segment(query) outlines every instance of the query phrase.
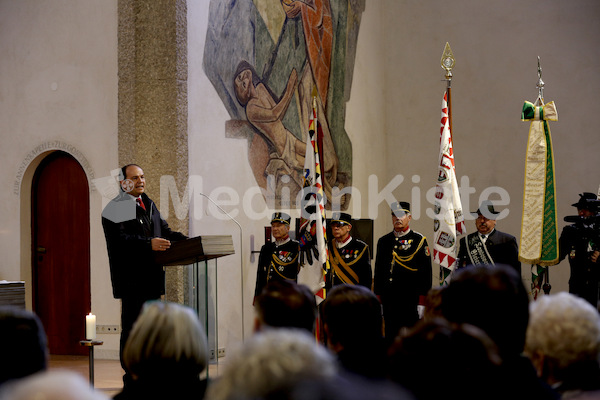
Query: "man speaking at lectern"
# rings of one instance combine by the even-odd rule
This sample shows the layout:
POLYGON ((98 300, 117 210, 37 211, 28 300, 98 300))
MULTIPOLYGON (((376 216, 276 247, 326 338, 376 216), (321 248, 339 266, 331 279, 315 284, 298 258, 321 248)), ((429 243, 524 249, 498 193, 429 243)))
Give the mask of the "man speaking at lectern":
POLYGON ((122 355, 126 340, 137 317, 144 303, 149 300, 159 299, 165 292, 165 274, 162 266, 154 262, 154 252, 167 250, 173 241, 188 239, 181 233, 172 231, 160 214, 155 204, 145 193, 145 179, 143 169, 134 163, 122 167, 121 193, 106 206, 102 213, 102 220, 107 246, 114 298, 121 299, 121 322, 120 359, 123 366, 122 355))

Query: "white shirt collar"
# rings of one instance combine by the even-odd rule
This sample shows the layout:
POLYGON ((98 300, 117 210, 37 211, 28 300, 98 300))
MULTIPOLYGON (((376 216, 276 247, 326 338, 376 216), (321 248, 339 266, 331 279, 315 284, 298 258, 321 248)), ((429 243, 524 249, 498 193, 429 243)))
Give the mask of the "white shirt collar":
POLYGON ((285 239, 277 240, 275 241, 275 245, 278 247, 285 244, 291 240, 291 239, 288 235, 285 239))
POLYGON ((490 237, 495 230, 495 229, 494 227, 491 231, 486 234, 483 234, 479 233, 479 237, 481 238, 485 238, 486 239, 490 237))
POLYGON ((411 230, 410 228, 405 231, 403 231, 399 232, 394 230, 393 232, 395 237, 397 238, 402 237, 408 234, 411 230))

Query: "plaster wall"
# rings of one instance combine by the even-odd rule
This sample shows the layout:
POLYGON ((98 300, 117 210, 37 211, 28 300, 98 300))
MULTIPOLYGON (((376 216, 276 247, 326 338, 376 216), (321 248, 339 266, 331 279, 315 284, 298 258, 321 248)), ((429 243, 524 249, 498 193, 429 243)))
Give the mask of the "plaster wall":
MULTIPOLYGON (((0 279, 26 281, 26 305, 31 308, 31 230, 30 226, 31 182, 35 169, 43 157, 52 150, 63 150, 76 157, 86 172, 90 189, 90 208, 91 282, 92 310, 97 316, 98 324, 118 325, 120 321, 119 303, 113 299, 104 238, 100 221, 102 198, 93 185, 93 179, 110 175, 110 170, 117 167, 117 1, 82 1, 60 0, 49 2, 30 0, 18 1, 0 0, 0 51, 3 55, 0 64, 0 158, 3 167, 0 176, 0 185, 6 189, 0 192, 0 216, 3 222, 0 231, 0 252, 3 260, 0 269, 0 279)), ((98 356, 107 351, 110 358, 118 354, 118 335, 106 335, 104 349, 98 349, 98 356)))

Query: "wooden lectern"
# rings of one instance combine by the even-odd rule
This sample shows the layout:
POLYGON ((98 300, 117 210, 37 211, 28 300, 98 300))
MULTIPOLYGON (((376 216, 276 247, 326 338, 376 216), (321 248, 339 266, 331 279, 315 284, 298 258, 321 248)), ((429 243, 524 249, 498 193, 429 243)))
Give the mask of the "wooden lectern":
POLYGON ((187 239, 182 241, 172 242, 170 249, 155 253, 155 262, 167 268, 171 266, 184 266, 184 304, 194 309, 203 323, 207 333, 209 352, 209 361, 217 364, 218 342, 217 315, 217 259, 224 256, 234 254, 233 241, 231 235, 207 235, 187 239))
POLYGON ((168 250, 160 252, 156 252, 155 259, 156 263, 166 266, 182 265, 186 265, 221 257, 235 253, 233 247, 232 237, 229 235, 208 235, 206 236, 200 236, 181 241, 173 242, 168 250))

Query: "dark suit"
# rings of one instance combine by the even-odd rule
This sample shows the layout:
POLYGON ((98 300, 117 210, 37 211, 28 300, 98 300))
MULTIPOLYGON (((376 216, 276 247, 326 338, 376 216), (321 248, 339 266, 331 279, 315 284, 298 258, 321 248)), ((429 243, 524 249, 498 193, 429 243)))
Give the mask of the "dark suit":
POLYGON ((105 211, 119 207, 123 207, 125 201, 134 201, 129 195, 123 194, 112 200, 103 213, 102 222, 106 240, 110 267, 110 271, 114 297, 122 299, 121 332, 121 353, 133 324, 137 318, 144 302, 160 298, 164 294, 165 280, 165 274, 162 266, 154 262, 154 253, 151 246, 151 239, 157 237, 165 238, 172 241, 183 240, 188 237, 180 233, 172 231, 165 220, 163 220, 154 202, 144 192, 141 196, 147 211, 143 210, 140 206, 135 206, 135 218, 120 222, 114 222, 105 211))
MULTIPOLYGON (((485 245, 487 251, 495 264, 505 264, 514 268, 521 277, 521 264, 518 258, 518 245, 515 237, 509 234, 494 229, 488 236, 485 245)), ((478 235, 480 233, 476 232, 460 239, 460 247, 457 265, 459 269, 472 264, 467 249, 466 240, 474 235, 478 235)))

